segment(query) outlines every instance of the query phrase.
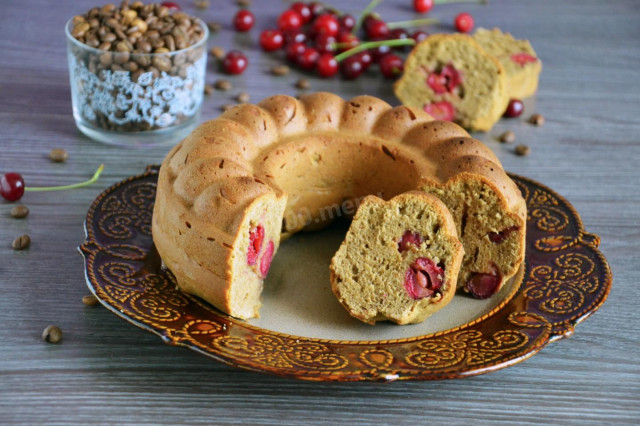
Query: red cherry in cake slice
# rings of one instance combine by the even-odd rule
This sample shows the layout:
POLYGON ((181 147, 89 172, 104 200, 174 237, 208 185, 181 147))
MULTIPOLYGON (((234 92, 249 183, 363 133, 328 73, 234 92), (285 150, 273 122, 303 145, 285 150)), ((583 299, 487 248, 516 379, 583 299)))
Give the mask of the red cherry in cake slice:
POLYGON ((418 247, 422 244, 422 238, 420 234, 416 232, 412 232, 407 230, 403 235, 398 243, 398 251, 401 253, 410 249, 411 246, 418 247))
POLYGON ((498 268, 494 264, 490 264, 491 270, 489 273, 483 273, 477 272, 472 274, 470 278, 465 285, 465 289, 470 292, 473 297, 477 299, 486 299, 496 293, 502 280, 502 276, 498 268))
POLYGON ((273 257, 275 247, 273 241, 269 241, 269 242, 262 256, 260 263, 260 274, 262 278, 266 277, 269 271, 273 257))
POLYGON ((491 232, 487 235, 492 243, 500 243, 504 240, 512 233, 518 230, 520 228, 517 226, 514 226, 507 228, 502 231, 498 232, 491 232))
POLYGON ((411 298, 416 300, 432 296, 442 287, 444 276, 444 272, 443 268, 437 265, 429 258, 422 257, 416 259, 412 265, 407 270, 405 274, 404 287, 411 298))
POLYGON ((249 235, 249 244, 247 252, 247 261, 248 265, 255 265, 257 261, 264 239, 265 234, 263 226, 259 225, 250 230, 249 235))
POLYGON ((451 93, 461 83, 462 79, 461 75, 453 65, 449 64, 443 67, 440 72, 429 72, 427 79, 427 84, 436 94, 451 93))
POLYGON ((452 121, 455 116, 455 108, 450 102, 446 101, 441 101, 439 102, 430 103, 424 105, 424 111, 429 114, 437 120, 452 121))
POLYGON ((511 60, 516 63, 523 67, 527 64, 529 63, 533 63, 537 62, 537 58, 533 56, 526 53, 519 53, 511 55, 511 60))

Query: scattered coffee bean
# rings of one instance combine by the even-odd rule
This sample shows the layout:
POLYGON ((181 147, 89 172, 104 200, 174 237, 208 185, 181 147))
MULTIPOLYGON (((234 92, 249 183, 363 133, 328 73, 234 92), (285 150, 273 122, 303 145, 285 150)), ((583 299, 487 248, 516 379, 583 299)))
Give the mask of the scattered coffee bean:
POLYGON ((58 326, 52 325, 48 325, 44 330, 42 334, 42 339, 47 342, 52 343, 57 343, 61 341, 63 336, 62 330, 58 326))
POLYGON ((23 205, 17 205, 12 208, 10 213, 13 218, 17 218, 18 219, 27 217, 29 213, 29 208, 23 205))
POLYGON ((215 89, 222 91, 227 91, 231 89, 232 88, 232 84, 229 80, 223 79, 218 79, 214 84, 215 89))
POLYGON ((222 28, 222 26, 220 23, 216 22, 208 22, 207 25, 208 28, 211 33, 215 33, 219 32, 222 28))
POLYGON ((220 109, 225 112, 229 110, 235 106, 234 104, 224 104, 220 106, 220 109))
POLYGON ((30 245, 31 241, 29 236, 25 234, 15 239, 12 244, 12 248, 15 250, 22 250, 27 249, 30 245))
POLYGON ((515 140, 515 133, 512 131, 505 131, 505 132, 501 134, 499 140, 503 143, 513 143, 515 140))
POLYGON ((61 163, 66 161, 68 157, 68 152, 63 149, 57 148, 55 148, 50 151, 49 156, 50 160, 54 162, 61 163))
POLYGON ((529 154, 530 153, 530 149, 529 146, 521 144, 520 144, 515 147, 515 154, 519 156, 525 156, 529 154))
POLYGON ((283 76, 289 74, 290 70, 289 66, 282 64, 284 65, 277 65, 271 68, 271 73, 274 75, 279 76, 283 76))
POLYGON ((217 59, 223 59, 226 53, 225 49, 219 46, 213 46, 210 50, 209 52, 213 57, 217 59))
POLYGON ((210 3, 209 0, 195 0, 194 2, 194 6, 198 9, 206 9, 210 7, 210 3))
POLYGON ((537 126, 541 126, 544 125, 545 121, 545 117, 540 114, 534 114, 530 117, 529 121, 532 125, 533 124, 537 126))
POLYGON ((82 303, 87 306, 95 306, 99 304, 99 302, 95 295, 87 295, 82 298, 82 303))
POLYGON ((251 7, 252 3, 252 1, 250 0, 236 0, 236 4, 238 7, 247 8, 251 7))
POLYGON ((214 91, 214 87, 210 84, 205 84, 204 89, 204 94, 207 95, 211 95, 214 91))
POLYGON ((310 81, 304 78, 302 78, 297 81, 295 86, 300 89, 308 89, 310 86, 310 81))
POLYGON ((239 103, 248 103, 250 100, 250 96, 249 94, 245 92, 240 92, 242 93, 238 94, 237 98, 236 98, 239 103))

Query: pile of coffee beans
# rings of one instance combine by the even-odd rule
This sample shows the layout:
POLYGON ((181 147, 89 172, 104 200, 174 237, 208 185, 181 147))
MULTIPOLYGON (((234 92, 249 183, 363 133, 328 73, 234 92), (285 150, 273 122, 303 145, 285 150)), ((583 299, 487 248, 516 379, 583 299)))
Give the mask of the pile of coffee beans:
MULTIPOLYGON (((151 73, 154 80, 164 73, 168 76, 186 78, 190 67, 197 61, 206 55, 206 46, 188 49, 202 40, 206 33, 204 26, 199 20, 182 12, 173 10, 160 4, 145 4, 139 1, 131 2, 125 0, 119 6, 108 4, 90 9, 86 14, 73 16, 69 28, 70 35, 81 43, 95 49, 87 49, 81 46, 70 46, 71 52, 77 63, 84 65, 89 72, 94 74, 101 80, 105 80, 102 71, 127 71, 131 82, 137 83, 142 74, 151 73)), ((133 131, 150 130, 156 127, 145 121, 133 122, 125 120, 127 111, 120 111, 116 120, 111 120, 100 111, 95 111, 96 117, 84 117, 90 124, 111 130, 133 131)))

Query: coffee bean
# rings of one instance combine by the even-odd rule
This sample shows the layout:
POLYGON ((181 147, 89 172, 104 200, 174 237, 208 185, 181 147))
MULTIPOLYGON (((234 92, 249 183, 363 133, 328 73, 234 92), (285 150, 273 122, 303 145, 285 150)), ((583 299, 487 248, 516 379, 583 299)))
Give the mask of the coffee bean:
POLYGON ((204 94, 207 95, 211 95, 214 91, 214 87, 210 84, 205 84, 204 89, 204 94))
POLYGON ((250 96, 249 94, 245 92, 240 92, 242 93, 238 94, 237 98, 236 98, 239 103, 248 103, 250 100, 250 96))
POLYGON ((505 132, 501 134, 499 140, 503 143, 513 143, 515 140, 515 133, 512 131, 505 131, 505 132))
POLYGON ((225 55, 226 54, 225 49, 219 46, 213 46, 210 50, 210 54, 214 57, 218 59, 222 59, 225 55))
POLYGON ((23 205, 16 205, 11 209, 10 213, 13 218, 19 219, 27 217, 29 213, 29 208, 23 205))
POLYGON ((214 87, 218 90, 223 91, 227 91, 231 89, 232 88, 232 84, 229 80, 221 79, 219 80, 218 80, 214 83, 214 87))
POLYGON ((534 114, 530 117, 529 121, 532 125, 533 124, 537 126, 541 126, 544 125, 545 121, 545 117, 539 114, 534 114))
POLYGON ((271 68, 271 73, 274 75, 279 76, 283 76, 289 74, 290 70, 289 66, 282 64, 284 65, 277 65, 271 68))
POLYGON ((12 248, 15 250, 22 250, 27 249, 30 245, 31 241, 29 235, 25 234, 21 236, 16 238, 12 243, 12 248))
POLYGON ((57 343, 61 341, 63 336, 62 330, 58 326, 52 325, 48 325, 44 330, 42 334, 42 339, 49 343, 57 343))
POLYGON ((520 144, 515 147, 515 154, 519 156, 525 156, 529 154, 530 152, 530 148, 526 145, 520 144))
POLYGON ((231 109, 236 105, 233 104, 224 104, 220 106, 220 109, 225 112, 231 109))
POLYGON ((296 87, 300 89, 308 89, 310 86, 310 81, 304 78, 300 78, 296 83, 296 87))
POLYGON ((247 8, 251 7, 252 3, 252 1, 250 0, 236 0, 236 3, 238 7, 247 8))
POLYGON ((63 149, 59 148, 55 148, 50 151, 49 156, 50 160, 54 162, 60 163, 66 161, 68 157, 68 152, 63 149))
POLYGON ((95 295, 87 295, 82 298, 82 303, 87 306, 95 306, 99 304, 99 302, 95 295))
POLYGON ((221 30, 222 29, 222 25, 220 23, 214 22, 207 22, 207 26, 208 28, 211 33, 215 33, 221 30))
POLYGON ((195 0, 194 2, 194 6, 199 9, 205 9, 209 8, 210 4, 209 0, 195 0))

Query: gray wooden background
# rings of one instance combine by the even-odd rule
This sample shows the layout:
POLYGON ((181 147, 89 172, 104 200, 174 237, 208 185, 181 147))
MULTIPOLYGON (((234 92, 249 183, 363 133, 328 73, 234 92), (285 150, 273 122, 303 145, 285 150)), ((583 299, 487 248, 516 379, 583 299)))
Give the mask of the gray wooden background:
MULTIPOLYGON (((472 12, 478 26, 496 26, 530 40, 545 64, 537 97, 526 101, 525 117, 536 111, 546 116, 546 125, 538 129, 519 119, 501 121, 490 133, 475 135, 495 150, 507 170, 541 181, 569 199, 581 214, 587 230, 602 237, 601 248, 613 268, 614 284, 609 299, 597 313, 577 327, 573 337, 551 344, 527 361, 495 373, 455 381, 329 384, 300 382, 231 368, 185 349, 165 346, 158 337, 132 326, 101 307, 85 308, 80 299, 88 293, 83 273, 83 260, 75 248, 84 240, 83 221, 90 203, 103 189, 128 176, 140 173, 148 163, 159 163, 169 148, 128 149, 106 146, 87 139, 76 130, 72 119, 63 25, 68 18, 95 5, 89 1, 3 1, 0 7, 0 172, 20 171, 30 185, 68 184, 88 178, 101 161, 107 166, 103 177, 91 187, 60 193, 28 193, 22 201, 32 209, 26 221, 9 218, 10 203, 0 202, 0 423, 114 423, 299 424, 303 423, 408 424, 442 423, 599 424, 640 422, 640 321, 639 316, 640 184, 640 3, 634 0, 530 1, 491 0, 487 6, 465 4, 436 6, 431 15, 444 21, 431 31, 450 31, 453 18, 460 11, 472 12), (518 140, 532 147, 529 157, 515 157, 512 146, 500 145, 495 138, 504 130, 514 130, 518 140), (44 326, 54 323, 64 330, 64 342, 53 346, 39 339, 44 326), (66 149, 71 156, 66 164, 52 164, 46 155, 54 146, 66 149), (14 252, 10 241, 26 232, 33 240, 30 250, 14 252)), ((240 91, 247 91, 254 101, 275 93, 296 94, 297 71, 286 77, 271 77, 267 71, 278 60, 256 48, 259 30, 272 26, 286 2, 253 0, 258 25, 248 34, 238 35, 229 28, 236 6, 231 0, 212 0, 212 8, 198 12, 190 0, 178 0, 187 12, 225 24, 222 32, 212 37, 209 44, 241 48, 249 55, 250 65, 245 75, 231 78, 235 89, 226 93, 217 92, 206 99, 202 118, 211 118, 240 91)), ((373 73, 354 82, 310 78, 313 90, 330 90, 344 97, 370 93, 395 104, 390 83, 373 73)), ((378 9, 389 22, 413 17, 410 0, 386 0, 378 9)), ((362 10, 367 1, 341 2, 348 11, 362 10)), ((211 82, 220 77, 210 65, 207 76, 211 82)))

